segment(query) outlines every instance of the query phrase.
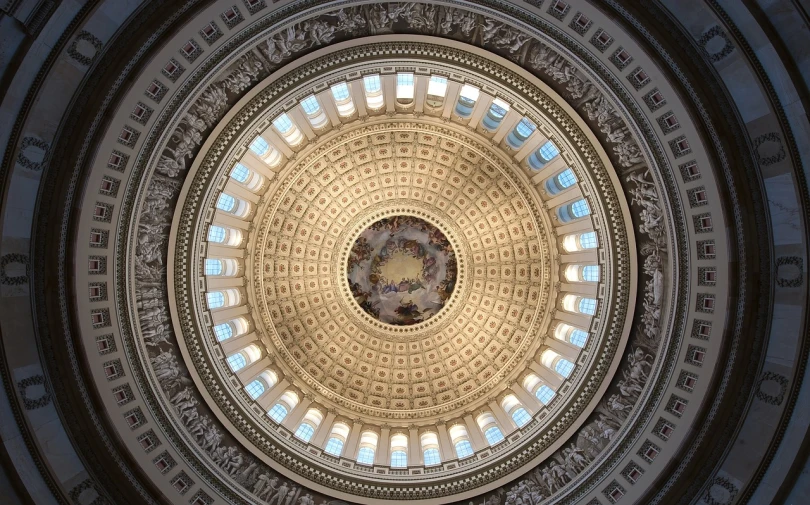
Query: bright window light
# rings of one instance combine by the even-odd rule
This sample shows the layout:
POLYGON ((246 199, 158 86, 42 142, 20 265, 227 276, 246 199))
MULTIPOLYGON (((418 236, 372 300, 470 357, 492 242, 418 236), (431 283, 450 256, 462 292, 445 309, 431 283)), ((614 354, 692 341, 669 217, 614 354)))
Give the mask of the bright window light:
POLYGON ((250 148, 255 154, 259 156, 263 156, 269 149, 269 144, 261 137, 256 137, 252 143, 251 142, 250 148))
POLYGON ((428 95, 444 97, 446 95, 447 87, 447 79, 443 77, 436 76, 432 76, 429 81, 427 93, 428 95))
POLYGON ((398 100, 412 100, 414 97, 414 74, 408 73, 399 73, 397 75, 396 96, 398 100))
POLYGON ((369 76, 365 76, 363 79, 365 91, 368 93, 376 93, 381 91, 381 83, 379 75, 371 75, 369 76))
POLYGON ((576 178, 572 170, 569 168, 562 172, 557 176, 557 180, 560 187, 564 189, 569 187, 576 183, 576 178))
POLYGON ((554 391, 549 387, 545 385, 541 385, 537 390, 534 395, 545 405, 551 402, 555 395, 554 391))
POLYGON ((317 114, 320 109, 319 103, 317 99, 314 95, 310 95, 301 101, 301 105, 307 115, 312 115, 317 114))
POLYGON ((215 326, 214 328, 214 332, 217 339, 220 342, 232 337, 233 335, 233 329, 231 325, 227 323, 223 323, 215 326))
POLYGON ((361 464, 369 465, 373 464, 375 454, 374 450, 368 447, 364 447, 359 450, 357 458, 357 462, 361 464))
POLYGON ((211 292, 206 294, 207 298, 208 305, 210 309, 220 308, 220 307, 224 306, 225 300, 224 294, 220 292, 211 292))
POLYGON ((278 131, 284 134, 288 132, 293 128, 293 123, 285 112, 275 119, 273 121, 274 126, 278 129, 278 131))
POLYGON ((566 359, 560 358, 555 365, 555 371, 564 377, 569 377, 574 368, 574 364, 566 359))
POLYGON ((205 259, 205 275, 221 275, 223 270, 222 261, 215 259, 205 259))
POLYGON ((217 202, 217 208, 226 212, 232 212, 236 206, 236 202, 235 198, 224 193, 220 195, 220 196, 217 202))
POLYGON ((228 357, 227 360, 228 363, 233 372, 237 372, 239 370, 243 368, 247 365, 247 361, 242 353, 237 353, 228 357))
POLYGON ((233 179, 240 183, 244 183, 248 180, 250 173, 249 169, 240 163, 237 163, 233 169, 230 175, 233 179))
POLYGON ((265 386, 263 382, 259 379, 255 379, 246 386, 245 388, 248 393, 254 400, 263 394, 265 390, 265 386))
POLYGON ((513 420, 514 420, 518 427, 521 427, 527 424, 531 419, 531 417, 526 410, 521 407, 516 409, 511 416, 513 420))
POLYGON ((579 312, 588 315, 594 315, 596 307, 596 300, 591 298, 583 298, 579 300, 578 308, 579 312))
POLYGON ((295 436, 304 441, 309 442, 314 433, 315 430, 313 426, 307 423, 302 423, 295 432, 295 436))
POLYGON ((281 423, 288 413, 287 409, 283 405, 276 403, 268 413, 268 416, 278 423, 281 423))
POLYGON ((333 96, 336 101, 341 102, 349 98, 350 96, 350 91, 348 85, 345 83, 340 83, 331 87, 331 89, 333 96))

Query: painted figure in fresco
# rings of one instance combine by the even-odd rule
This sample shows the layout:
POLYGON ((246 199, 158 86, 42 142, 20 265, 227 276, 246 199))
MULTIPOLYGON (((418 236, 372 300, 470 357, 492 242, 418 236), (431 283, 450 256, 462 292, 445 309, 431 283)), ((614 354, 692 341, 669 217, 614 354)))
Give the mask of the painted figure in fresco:
POLYGON ((400 306, 395 310, 400 322, 399 324, 411 324, 421 321, 421 313, 417 305, 410 300, 406 301, 404 299, 400 302, 400 306))

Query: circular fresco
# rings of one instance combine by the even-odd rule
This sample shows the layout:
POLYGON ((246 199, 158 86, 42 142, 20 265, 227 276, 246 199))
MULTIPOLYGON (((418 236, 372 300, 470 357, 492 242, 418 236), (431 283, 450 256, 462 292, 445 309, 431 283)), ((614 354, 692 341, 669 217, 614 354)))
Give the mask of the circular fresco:
POLYGON ((354 299, 366 313, 384 323, 400 326, 406 326, 423 322, 437 314, 445 305, 456 285, 457 269, 455 254, 452 246, 443 233, 434 225, 413 216, 397 215, 376 221, 358 236, 350 252, 347 264, 347 278, 354 299))

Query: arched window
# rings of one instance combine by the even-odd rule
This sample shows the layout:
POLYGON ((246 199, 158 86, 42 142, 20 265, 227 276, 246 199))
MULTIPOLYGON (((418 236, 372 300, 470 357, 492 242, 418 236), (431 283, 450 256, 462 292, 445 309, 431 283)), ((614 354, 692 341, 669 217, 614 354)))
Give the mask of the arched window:
POLYGON ((221 275, 223 271, 223 265, 221 261, 217 259, 205 259, 205 275, 209 275, 216 276, 221 275))
POLYGON ((405 451, 401 450, 396 450, 391 453, 391 467, 396 468, 407 468, 407 455, 405 451))
POLYGON ((294 147, 300 144, 303 139, 303 135, 286 113, 283 113, 273 120, 273 125, 281 135, 285 142, 294 147))
POLYGON ((504 440, 504 436, 498 427, 494 426, 487 429, 484 433, 485 437, 490 445, 494 445, 504 440))
POLYGON ((552 141, 548 141, 529 156, 528 163, 531 168, 535 170, 540 170, 548 163, 558 155, 559 155, 559 151, 552 141))
POLYGON ((424 458, 424 462, 425 466, 432 466, 439 465, 441 462, 439 450, 435 448, 431 448, 426 450, 425 450, 423 454, 424 458))
POLYGON ((236 336, 246 334, 249 327, 247 320, 242 317, 238 317, 238 318, 218 324, 214 328, 214 333, 218 341, 223 341, 236 336))
POLYGON ((474 453, 466 427, 462 425, 456 425, 451 427, 448 431, 457 456, 460 459, 470 456, 474 453))
POLYGON ((563 247, 568 252, 575 252, 587 249, 592 249, 597 247, 597 238, 595 232, 587 232, 583 233, 566 235, 563 240, 563 247))
POLYGON ((541 146, 538 150, 539 155, 546 163, 550 161, 558 155, 559 155, 559 151, 555 144, 551 141, 547 141, 546 143, 541 146))
POLYGON ((315 427, 307 423, 301 423, 295 433, 295 436, 304 441, 309 442, 315 431, 315 427))
POLYGON ((507 137, 507 144, 514 149, 519 149, 538 127, 530 120, 524 116, 521 120, 507 137))
POLYGON ((250 175, 250 170, 246 167, 240 163, 237 163, 232 170, 230 176, 232 178, 238 182, 245 183, 248 179, 250 175))
POLYGON ((554 366, 555 371, 565 378, 569 377, 574 368, 575 365, 571 362, 563 358, 558 358, 554 366))
POLYGON ((511 416, 513 420, 518 427, 522 427, 528 423, 531 419, 531 417, 525 409, 521 407, 517 407, 512 413, 511 416))
POLYGON ((542 385, 535 391, 535 396, 545 405, 551 402, 555 395, 554 391, 546 385, 542 385))
MULTIPOLYGON (((250 145, 250 150, 266 164, 272 167, 276 166, 281 160, 282 154, 267 142, 263 137, 257 136, 250 145)), ((247 182, 247 176, 244 181, 243 179, 238 181, 251 186, 253 185, 247 182)), ((233 174, 232 172, 232 177, 236 178, 233 174)))
POLYGON ((439 76, 431 76, 428 86, 427 92, 426 103, 429 107, 437 108, 443 105, 447 90, 447 79, 439 76))
POLYGON ((587 343, 588 333, 580 329, 565 323, 560 323, 556 326, 554 336, 559 340, 567 341, 579 347, 583 347, 587 343))
POLYGON ((517 427, 521 427, 528 423, 531 419, 531 416, 517 399, 515 395, 511 394, 504 397, 501 401, 501 406, 507 414, 511 416, 517 427))
POLYGON ((565 277, 568 282, 599 282, 599 265, 583 265, 571 264, 566 267, 565 272, 565 277))
POLYGON ((243 368, 247 365, 247 360, 244 354, 239 352, 228 357, 227 360, 228 363, 233 372, 237 372, 239 370, 243 368))
POLYGON ((264 156, 270 149, 269 143, 262 138, 263 137, 257 136, 253 141, 250 146, 250 150, 260 157, 264 156))
POLYGON ((237 289, 230 288, 225 290, 214 291, 206 293, 207 300, 209 309, 214 309, 239 305, 241 299, 241 295, 237 289))
POLYGON ((283 113, 273 120, 273 124, 280 133, 283 134, 289 133, 293 128, 294 126, 291 120, 287 114, 283 113))
POLYGON ((221 342, 228 339, 232 337, 234 333, 234 330, 231 324, 227 323, 222 323, 214 326, 214 333, 218 341, 221 342))
POLYGON ((397 73, 396 92, 396 100, 398 105, 407 106, 413 103, 415 90, 414 74, 410 73, 397 73))
POLYGON ((226 230, 219 226, 213 225, 209 227, 208 237, 208 241, 217 243, 221 243, 225 242, 226 236, 226 230))
POLYGON ((324 127, 328 122, 328 118, 318 100, 313 94, 303 99, 300 104, 312 126, 317 129, 324 127))
POLYGON ((364 86, 366 93, 374 93, 381 92, 381 81, 379 75, 368 75, 363 78, 364 86))
POLYGON ((302 107, 304 111, 307 115, 317 114, 321 109, 320 105, 317 99, 314 95, 309 95, 300 102, 302 107))
POLYGON ((376 110, 381 108, 384 104, 384 99, 382 91, 381 81, 379 75, 368 75, 363 78, 363 82, 367 106, 369 109, 376 110))
POLYGON ((221 211, 241 217, 245 217, 250 211, 250 204, 241 198, 236 198, 223 192, 218 198, 216 207, 221 211))
POLYGON ((479 88, 466 84, 461 88, 455 109, 455 113, 460 117, 464 119, 469 118, 478 100, 480 93, 479 88))
POLYGON ((352 115, 355 111, 355 107, 351 95, 350 89, 346 83, 339 83, 331 87, 331 91, 339 114, 342 117, 347 117, 352 115))
POLYGON ((594 315, 596 308, 596 300, 591 298, 584 298, 584 297, 579 300, 578 307, 578 312, 589 315, 594 315))
POLYGON ((334 456, 339 457, 342 453, 345 442, 349 434, 350 430, 348 426, 341 422, 333 424, 325 449, 326 452, 334 456))
POLYGON ((209 228, 208 237, 208 241, 228 246, 237 246, 241 244, 242 240, 242 236, 241 231, 230 227, 226 228, 222 226, 212 225, 209 228))
POLYGON ((236 206, 236 200, 233 196, 223 193, 219 197, 216 207, 222 211, 231 213, 235 210, 236 206))
POLYGON ((574 329, 569 336, 569 341, 573 344, 579 347, 584 347, 587 342, 588 337, 588 333, 582 330, 578 329, 574 329))
POLYGON ((473 454, 474 452, 470 443, 468 440, 462 440, 454 444, 455 451, 458 458, 461 459, 469 456, 473 454))
POLYGON ((587 232, 579 235, 579 241, 580 245, 583 249, 596 248, 597 246, 597 240, 595 232, 587 232))
POLYGON ((295 433, 295 436, 308 443, 323 419, 323 414, 317 409, 311 408, 306 413, 295 433))
POLYGON ((390 466, 394 468, 404 468, 408 466, 407 455, 408 437, 403 434, 396 434, 391 437, 391 455, 390 466))
POLYGON ((209 309, 214 309, 223 307, 225 304, 225 295, 221 292, 218 291, 206 293, 207 301, 209 309))
POLYGON ((540 361, 546 367, 553 370, 562 376, 567 378, 573 370, 575 365, 571 362, 561 356, 556 352, 550 349, 547 349, 542 353, 540 361))
POLYGON ((268 413, 268 416, 278 423, 280 424, 288 414, 288 411, 286 407, 279 402, 272 407, 268 413))
POLYGON ((295 407, 299 401, 298 395, 291 391, 285 391, 274 406, 268 412, 268 416, 276 422, 280 424, 295 407))
POLYGON ((254 379, 244 388, 254 401, 266 391, 265 386, 262 380, 258 379, 254 379))
POLYGON ((510 107, 509 104, 499 98, 495 98, 489 108, 482 120, 482 125, 484 129, 490 132, 494 132, 499 127, 501 122, 507 113, 510 107))
POLYGON ((484 435, 490 445, 495 445, 504 439, 504 437, 493 414, 489 412, 485 412, 476 417, 476 421, 481 431, 484 435))
POLYGON ((361 447, 358 453, 357 459, 357 463, 368 465, 372 465, 374 461, 375 452, 373 448, 367 447, 361 447))
POLYGON ((277 375, 273 371, 266 370, 248 384, 245 388, 249 395, 255 400, 270 388, 272 388, 278 381, 277 375))
POLYGON ((379 436, 375 433, 370 431, 361 433, 359 445, 359 449, 356 461, 360 464, 369 465, 373 465, 379 436))
POLYGON ((421 448, 423 452, 423 457, 425 466, 432 466, 440 464, 441 462, 439 450, 438 436, 434 433, 423 433, 420 438, 421 448))
POLYGON ((573 172, 570 168, 566 168, 566 169, 550 179, 546 183, 547 192, 553 195, 557 194, 574 185, 577 180, 573 172))
POLYGON ((573 172, 570 168, 568 168, 556 176, 556 178, 560 187, 567 188, 575 184, 577 180, 573 172))
POLYGON ((590 210, 588 204, 584 199, 580 199, 572 204, 571 208, 573 216, 578 218, 586 216, 590 214, 590 210))
POLYGON ((581 275, 582 280, 586 282, 599 282, 599 266, 595 265, 587 265, 582 268, 581 275))
POLYGON ((579 199, 569 204, 561 206, 558 211, 558 216, 562 222, 567 222, 590 215, 590 209, 587 203, 584 199, 579 199))
POLYGON ((236 372, 244 367, 257 361, 261 355, 261 350, 254 344, 252 344, 238 352, 228 356, 227 361, 233 372, 236 372))
POLYGON ((341 83, 331 86, 331 89, 334 99, 339 102, 350 98, 350 91, 346 83, 341 83))
POLYGON ((344 444, 343 440, 333 437, 328 440, 325 448, 325 452, 334 456, 338 457, 342 454, 344 444))

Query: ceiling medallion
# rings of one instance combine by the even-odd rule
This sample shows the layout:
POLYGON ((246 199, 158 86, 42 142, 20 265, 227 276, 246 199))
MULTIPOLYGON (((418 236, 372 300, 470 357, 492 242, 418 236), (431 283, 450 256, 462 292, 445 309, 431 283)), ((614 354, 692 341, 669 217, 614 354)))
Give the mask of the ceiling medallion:
POLYGON ((457 267, 455 253, 452 245, 442 232, 434 225, 414 216, 398 215, 377 221, 363 231, 355 241, 348 258, 346 273, 353 297, 364 311, 381 322, 399 326, 409 326, 429 319, 441 310, 453 292, 457 279, 457 267))

